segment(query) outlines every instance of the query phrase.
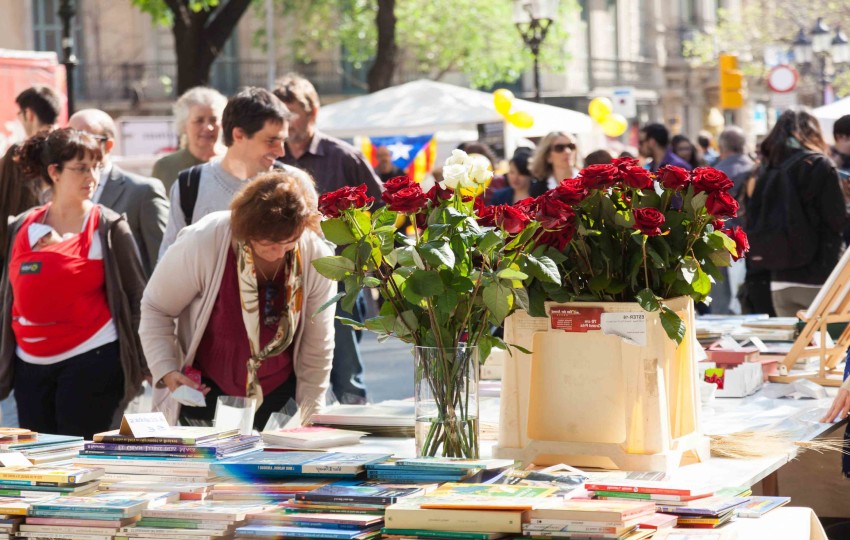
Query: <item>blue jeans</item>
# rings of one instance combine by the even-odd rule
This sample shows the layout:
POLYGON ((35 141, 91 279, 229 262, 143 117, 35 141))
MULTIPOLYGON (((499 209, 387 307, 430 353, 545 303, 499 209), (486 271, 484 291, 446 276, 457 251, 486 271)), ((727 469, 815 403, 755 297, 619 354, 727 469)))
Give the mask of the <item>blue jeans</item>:
MULTIPOLYGON (((336 317, 334 321, 335 335, 335 344, 332 369, 330 378, 331 388, 337 400, 344 404, 360 404, 366 402, 366 388, 363 378, 364 370, 358 344, 360 340, 360 332, 341 323, 336 317)), ((337 302, 335 315, 363 322, 365 313, 362 296, 359 296, 353 308, 353 313, 348 313, 343 310, 337 302)), ((343 283, 339 281, 339 292, 345 291, 343 283)))

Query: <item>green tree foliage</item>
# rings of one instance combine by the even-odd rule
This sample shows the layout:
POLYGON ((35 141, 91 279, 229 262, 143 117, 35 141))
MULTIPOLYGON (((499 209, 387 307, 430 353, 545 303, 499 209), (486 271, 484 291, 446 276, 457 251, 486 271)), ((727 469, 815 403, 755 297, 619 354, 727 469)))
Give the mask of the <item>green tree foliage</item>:
MULTIPOLYGON (((438 80, 450 72, 462 72, 475 87, 488 87, 500 82, 516 80, 531 65, 531 57, 512 21, 512 0, 468 0, 461 2, 454 0, 397 0, 395 4, 396 25, 395 36, 399 51, 396 67, 403 65, 438 80)), ((283 13, 294 18, 292 43, 297 59, 311 61, 316 51, 340 48, 346 60, 359 67, 376 57, 377 32, 376 17, 378 0, 277 0, 283 13)), ((563 45, 568 35, 562 22, 575 18, 579 11, 576 0, 561 0, 559 19, 551 28, 541 55, 541 62, 545 69, 552 71, 563 70, 565 61, 568 57, 563 45)))

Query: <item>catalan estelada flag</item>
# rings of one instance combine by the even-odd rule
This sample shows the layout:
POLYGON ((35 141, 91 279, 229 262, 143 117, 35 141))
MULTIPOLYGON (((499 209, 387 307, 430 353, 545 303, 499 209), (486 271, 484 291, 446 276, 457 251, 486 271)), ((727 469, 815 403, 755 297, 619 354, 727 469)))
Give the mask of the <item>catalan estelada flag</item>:
POLYGON ((414 136, 364 137, 360 139, 360 148, 366 160, 374 166, 378 163, 375 158, 375 149, 384 145, 390 150, 393 163, 402 170, 416 182, 421 182, 424 177, 432 169, 437 151, 436 138, 432 135, 414 136))

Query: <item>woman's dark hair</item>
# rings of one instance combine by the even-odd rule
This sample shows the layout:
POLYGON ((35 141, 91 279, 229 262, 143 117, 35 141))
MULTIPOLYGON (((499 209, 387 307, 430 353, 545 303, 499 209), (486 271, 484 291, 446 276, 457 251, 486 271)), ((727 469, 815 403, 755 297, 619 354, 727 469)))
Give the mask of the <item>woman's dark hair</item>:
POLYGON ((312 181, 284 171, 275 170, 260 175, 246 184, 236 195, 231 203, 231 228, 233 237, 238 241, 265 240, 276 242, 286 241, 298 236, 307 228, 319 233, 321 218, 317 208, 318 204, 318 197, 312 181))
POLYGON ((604 149, 600 149, 590 153, 585 157, 584 162, 585 167, 592 165, 599 164, 610 164, 613 160, 613 156, 609 151, 604 149))
POLYGON ((509 162, 513 164, 521 175, 531 177, 532 175, 529 166, 531 158, 531 154, 527 152, 516 152, 509 162))
POLYGON ((278 97, 266 89, 253 87, 245 87, 229 99, 222 114, 222 134, 224 146, 230 147, 233 143, 233 128, 241 128, 249 138, 262 129, 268 121, 281 124, 290 119, 292 115, 278 97))
POLYGON ((51 131, 45 130, 39 132, 24 142, 15 152, 14 161, 19 164, 23 173, 28 177, 38 177, 50 185, 53 183, 48 173, 49 165, 55 165, 61 170, 66 162, 76 159, 82 160, 88 157, 97 162, 101 161, 103 156, 99 142, 88 133, 70 128, 64 128, 51 131))
POLYGON ((801 147, 811 151, 826 154, 829 149, 823 139, 818 121, 815 117, 806 111, 789 109, 782 113, 773 128, 760 145, 761 154, 767 165, 777 167, 789 156, 797 150, 794 143, 789 144, 793 138, 801 147))
POLYGON ((685 141, 690 146, 691 152, 689 158, 682 158, 695 168, 704 165, 697 147, 691 142, 687 136, 681 134, 677 134, 671 138, 671 147, 674 153, 678 154, 676 150, 677 145, 685 141))
POLYGON ((468 154, 480 154, 486 157, 490 161, 491 165, 495 168, 497 164, 497 158, 492 149, 485 143, 475 141, 470 142, 466 142, 459 144, 458 149, 462 150, 468 154))

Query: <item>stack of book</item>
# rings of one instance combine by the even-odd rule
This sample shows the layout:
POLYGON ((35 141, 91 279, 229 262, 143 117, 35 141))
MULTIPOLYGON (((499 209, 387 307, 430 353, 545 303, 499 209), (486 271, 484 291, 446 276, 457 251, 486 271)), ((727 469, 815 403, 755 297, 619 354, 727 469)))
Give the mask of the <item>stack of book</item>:
POLYGON ((64 495, 80 496, 92 493, 97 489, 104 472, 101 468, 66 465, 62 466, 0 467, 0 514, 10 514, 25 515, 28 502, 51 498, 64 495), (12 511, 17 507, 19 511, 12 511))
POLYGON ((210 492, 209 499, 214 500, 237 501, 263 501, 272 503, 290 500, 297 494, 313 490, 330 483, 330 479, 304 478, 297 479, 271 480, 267 479, 248 482, 240 481, 216 483, 210 492))
POLYGON ((651 536, 659 526, 672 526, 672 523, 641 527, 643 522, 656 523, 655 514, 656 508, 654 502, 632 501, 624 500, 618 501, 584 500, 574 499, 564 501, 555 506, 544 508, 534 508, 528 512, 528 522, 522 526, 523 534, 530 538, 579 538, 586 537, 629 540, 637 540, 651 536))
POLYGON ((667 483, 632 481, 625 480, 608 483, 598 483, 588 482, 584 487, 598 498, 613 501, 650 501, 656 504, 659 512, 677 516, 677 528, 714 528, 727 522, 734 515, 734 510, 749 501, 747 495, 751 492, 745 488, 731 488, 717 492, 713 489, 676 485, 667 483))
POLYGON ((340 446, 345 446, 358 444, 363 436, 369 434, 365 432, 319 426, 306 426, 297 428, 266 431, 261 432, 263 441, 267 448, 284 449, 325 449, 340 446))
POLYGON ((90 496, 78 497, 62 497, 31 504, 25 524, 20 525, 19 538, 43 539, 62 538, 81 538, 91 540, 111 539, 119 532, 120 528, 138 520, 142 511, 152 506, 158 506, 177 499, 176 493, 154 493, 130 492, 116 493, 102 492, 90 496))
POLYGON ((12 515, 4 514, 6 515, 0 515, 0 540, 9 540, 17 537, 16 534, 19 530, 19 526, 24 520, 23 516, 12 515))
POLYGON ((19 428, 0 428, 0 452, 21 452, 33 465, 68 463, 84 445, 82 437, 38 433, 19 428))
POLYGON ((179 501, 142 511, 142 518, 133 525, 123 527, 115 540, 140 540, 152 538, 166 538, 174 540, 215 540, 232 538, 234 530, 239 526, 245 524, 247 515, 263 513, 274 509, 274 505, 267 505, 260 503, 254 503, 219 501, 179 501))
POLYGON ((264 452, 224 460, 213 464, 211 469, 213 473, 238 479, 272 479, 305 477, 354 478, 362 475, 367 464, 382 462, 389 458, 390 454, 358 454, 331 452, 327 453, 305 452, 264 452))
POLYGON ((239 538, 332 538, 343 540, 379 538, 384 521, 384 509, 402 498, 422 494, 423 490, 417 487, 389 487, 367 482, 347 481, 330 484, 295 496, 295 500, 284 505, 277 511, 252 518, 247 526, 237 529, 236 533, 239 538))
POLYGON ((335 405, 311 416, 310 420, 312 424, 361 431, 380 436, 413 437, 415 425, 414 403, 406 401, 387 401, 376 404, 360 405, 335 405))
POLYGON ((168 433, 155 437, 138 438, 113 431, 94 435, 94 443, 87 443, 73 463, 82 466, 97 466, 105 470, 102 489, 124 491, 136 487, 145 491, 173 491, 177 489, 183 499, 195 500, 202 497, 210 488, 209 484, 216 479, 210 469, 211 465, 225 458, 257 452, 261 447, 260 437, 239 435, 238 430, 226 430, 204 427, 172 427, 168 433))
POLYGON ((499 459, 479 459, 431 458, 423 457, 370 464, 366 466, 367 476, 371 480, 401 483, 454 482, 480 480, 484 474, 495 475, 514 465, 513 460, 499 459))

